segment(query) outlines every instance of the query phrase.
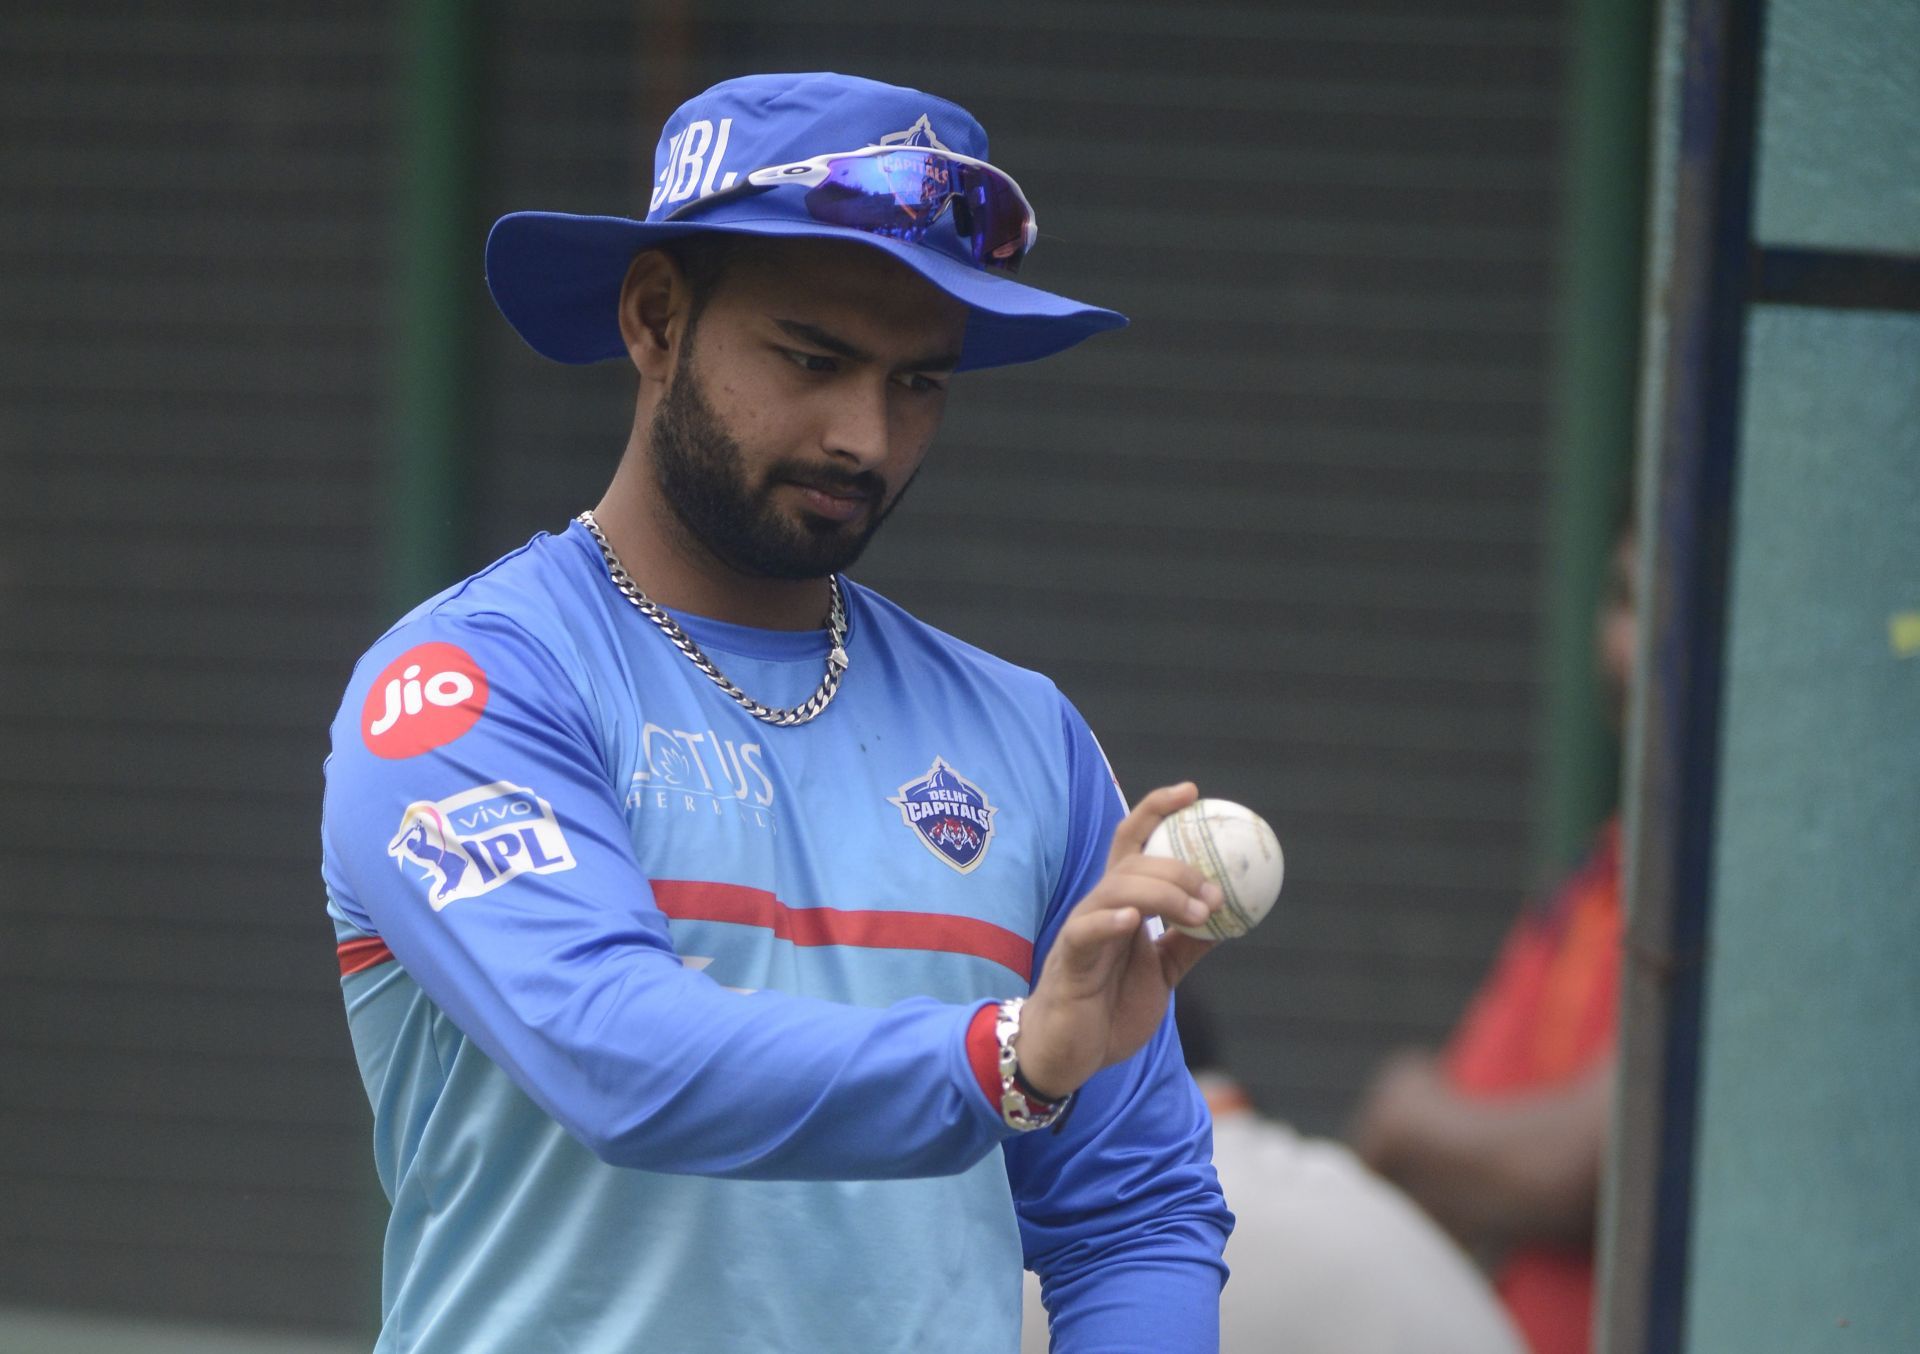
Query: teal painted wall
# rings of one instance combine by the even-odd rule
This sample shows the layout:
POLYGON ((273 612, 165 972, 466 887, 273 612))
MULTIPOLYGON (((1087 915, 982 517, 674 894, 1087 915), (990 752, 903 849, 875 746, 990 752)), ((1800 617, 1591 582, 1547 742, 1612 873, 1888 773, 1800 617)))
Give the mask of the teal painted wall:
POLYGON ((1766 244, 1920 253, 1920 4, 1912 0, 1772 0, 1767 9, 1755 207, 1755 235, 1766 244))
POLYGON ((1899 617, 1920 614, 1920 316, 1758 308, 1751 320, 1729 632, 1721 794, 1707 991, 1687 1342, 1688 1354, 1753 1354, 1920 1350, 1920 676, 1920 636, 1910 640, 1899 617))
MULTIPOLYGON (((1920 1350, 1920 315, 1760 307, 1749 313, 1730 601, 1685 1343, 1688 1354, 1807 1354, 1920 1350)), ((1910 0, 1773 0, 1766 10, 1754 230, 1762 245, 1920 253, 1920 5, 1910 0)))

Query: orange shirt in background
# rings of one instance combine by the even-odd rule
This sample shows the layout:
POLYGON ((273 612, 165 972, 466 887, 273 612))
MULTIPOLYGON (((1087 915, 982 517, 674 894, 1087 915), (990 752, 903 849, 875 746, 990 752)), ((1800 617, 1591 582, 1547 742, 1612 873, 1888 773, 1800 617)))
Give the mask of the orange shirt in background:
MULTIPOLYGON (((1510 931, 1494 969, 1470 1005, 1442 1060, 1447 1079, 1459 1093, 1478 1098, 1547 1091, 1579 1080, 1614 1049, 1623 922, 1620 901, 1620 835, 1617 817, 1599 829, 1587 860, 1539 906, 1529 907, 1510 931)), ((1495 1273, 1496 1288, 1535 1354, 1590 1354, 1594 1269, 1592 1247, 1531 1244, 1512 1250, 1495 1273)))

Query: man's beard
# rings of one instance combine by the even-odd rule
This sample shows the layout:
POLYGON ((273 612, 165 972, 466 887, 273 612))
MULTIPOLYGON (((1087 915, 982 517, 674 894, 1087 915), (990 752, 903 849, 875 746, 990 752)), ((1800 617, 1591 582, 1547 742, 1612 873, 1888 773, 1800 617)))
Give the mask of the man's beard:
POLYGON ((693 538, 728 566, 748 575, 791 580, 820 578, 851 567, 905 492, 887 504, 885 480, 873 471, 852 473, 795 460, 772 464, 758 487, 748 485, 741 446, 720 424, 688 360, 675 375, 651 421, 651 464, 665 500, 693 538), (773 497, 783 482, 793 482, 843 496, 856 495, 870 504, 866 526, 805 517, 797 522, 779 511, 773 497))

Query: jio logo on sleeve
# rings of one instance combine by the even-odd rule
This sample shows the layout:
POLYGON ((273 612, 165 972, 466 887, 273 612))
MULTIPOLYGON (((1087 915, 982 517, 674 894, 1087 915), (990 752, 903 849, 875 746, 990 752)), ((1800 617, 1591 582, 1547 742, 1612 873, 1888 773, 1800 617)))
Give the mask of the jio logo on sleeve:
POLYGON ((427 642, 411 648, 390 663, 372 684, 363 703, 361 726, 364 745, 377 756, 389 759, 407 759, 461 738, 480 718, 490 693, 485 672, 464 649, 446 642, 427 642))

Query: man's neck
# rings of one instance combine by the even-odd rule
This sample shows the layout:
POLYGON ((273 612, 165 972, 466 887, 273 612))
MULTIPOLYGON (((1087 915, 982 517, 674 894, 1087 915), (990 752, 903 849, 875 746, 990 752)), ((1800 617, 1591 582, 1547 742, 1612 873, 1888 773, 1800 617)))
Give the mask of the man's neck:
POLYGON ((664 500, 644 467, 645 458, 629 452, 593 513, 620 561, 646 596, 670 610, 736 624, 776 630, 806 630, 824 626, 830 605, 830 590, 826 579, 772 579, 744 574, 726 564, 692 534, 664 500))

